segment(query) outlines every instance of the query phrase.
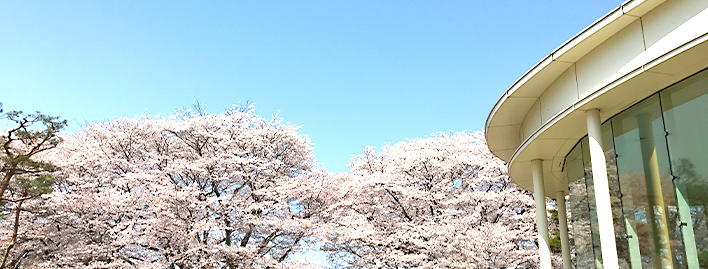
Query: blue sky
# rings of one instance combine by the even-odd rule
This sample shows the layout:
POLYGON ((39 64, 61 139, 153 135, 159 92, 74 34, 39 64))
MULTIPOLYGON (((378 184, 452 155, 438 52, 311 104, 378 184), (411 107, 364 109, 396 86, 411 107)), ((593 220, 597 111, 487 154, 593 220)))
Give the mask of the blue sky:
POLYGON ((347 171, 346 164, 351 154, 359 153, 367 145, 379 146, 438 132, 481 131, 491 107, 507 87, 542 58, 571 37, 622 2, 605 0, 540 1, 357 1, 6 1, 0 2, 0 100, 8 110, 40 111, 68 119, 70 132, 77 130, 80 124, 142 114, 169 114, 179 107, 189 107, 196 99, 214 114, 234 104, 252 102, 261 116, 268 117, 277 114, 286 121, 304 126, 300 132, 311 137, 317 159, 330 171, 347 171))

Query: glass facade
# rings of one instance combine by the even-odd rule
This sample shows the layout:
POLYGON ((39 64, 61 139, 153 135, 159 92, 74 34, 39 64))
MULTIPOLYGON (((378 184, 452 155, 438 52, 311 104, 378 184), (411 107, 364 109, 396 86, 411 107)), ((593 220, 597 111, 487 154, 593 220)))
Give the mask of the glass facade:
MULTIPOLYGON (((618 259, 620 268, 687 268, 691 269, 708 268, 708 229, 706 221, 706 207, 708 203, 708 71, 704 70, 666 89, 655 94, 611 118, 602 125, 603 149, 605 153, 618 259)), ((602 268, 602 261, 589 150, 586 136, 566 156, 564 169, 568 178, 574 253, 573 261, 577 268, 602 268)))

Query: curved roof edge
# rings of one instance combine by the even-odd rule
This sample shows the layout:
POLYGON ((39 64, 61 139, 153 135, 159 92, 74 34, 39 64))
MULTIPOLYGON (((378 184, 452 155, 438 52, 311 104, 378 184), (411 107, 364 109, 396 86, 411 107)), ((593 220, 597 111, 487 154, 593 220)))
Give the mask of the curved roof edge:
POLYGON ((563 176, 564 156, 576 143, 583 136, 587 134, 583 129, 585 118, 584 111, 599 107, 610 100, 617 100, 617 94, 635 91, 629 100, 634 100, 601 112, 601 118, 605 120, 612 117, 626 108, 663 89, 695 73, 708 68, 708 32, 699 36, 655 57, 648 58, 638 67, 607 83, 583 98, 575 101, 544 123, 521 142, 519 146, 507 161, 509 165, 509 174, 519 186, 528 190, 533 190, 533 185, 530 170, 530 161, 534 158, 540 158, 544 160, 544 173, 547 178, 546 193, 554 193, 565 188, 565 180, 563 176), (666 70, 677 66, 686 66, 672 76, 667 74, 666 70), (538 156, 540 147, 545 149, 541 150, 546 152, 549 148, 555 150, 538 156), (556 136, 559 132, 567 134, 563 137, 556 136), (566 132, 573 128, 576 132, 566 132), (554 143, 554 147, 544 143, 554 143))
MULTIPOLYGON (((638 18, 667 0, 628 0, 617 7, 594 22, 554 50, 526 72, 518 79, 502 94, 493 107, 485 123, 485 137, 489 138, 489 133, 490 127, 495 127, 494 123, 496 113, 508 97, 513 95, 517 96, 522 95, 527 91, 517 91, 534 77, 541 73, 554 62, 568 64, 572 64, 596 47, 601 44, 608 38, 621 30, 628 22, 619 19, 626 16, 638 18)), ((495 151, 508 150, 509 147, 497 148, 490 143, 489 147, 494 155, 508 162, 510 156, 501 156, 495 151)), ((553 76, 558 77, 563 72, 554 72, 553 76)), ((507 122, 498 126, 510 125, 507 122)), ((519 141, 516 147, 520 146, 522 141, 519 141)), ((527 111, 520 112, 525 114, 527 111)))

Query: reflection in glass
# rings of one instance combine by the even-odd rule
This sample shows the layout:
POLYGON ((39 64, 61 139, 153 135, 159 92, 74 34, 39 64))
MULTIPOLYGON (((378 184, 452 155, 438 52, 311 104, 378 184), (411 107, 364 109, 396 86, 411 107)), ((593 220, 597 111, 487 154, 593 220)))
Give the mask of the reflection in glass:
MULTIPOLYGON (((616 161, 612 129, 610 123, 606 123, 601 126, 602 135, 603 149, 605 156, 607 171, 607 176, 612 212, 618 261, 620 269, 631 268, 630 263, 629 246, 627 242, 627 236, 622 208, 621 196, 616 161)), ((601 243, 599 236, 599 228, 597 220, 597 215, 593 176, 591 161, 589 150, 588 139, 584 138, 581 142, 583 152, 584 168, 590 214, 592 236, 596 259, 596 268, 602 268, 601 243)))
POLYGON ((587 193, 587 200, 589 208, 589 213, 592 242, 593 251, 595 252, 595 263, 597 269, 603 268, 602 261, 602 254, 598 222, 595 192, 594 187, 594 180, 592 174, 591 160, 590 158, 588 138, 587 137, 580 141, 581 143, 583 151, 582 152, 584 162, 583 164, 585 176, 585 182, 587 193))
POLYGON ((577 268, 592 268, 596 266, 591 229, 590 218, 590 209, 588 203, 588 198, 585 179, 584 165, 582 153, 582 147, 580 143, 566 156, 565 167, 567 174, 569 185, 569 199, 572 224, 573 242, 573 246, 576 255, 573 258, 577 268))
POLYGON ((605 155, 607 171, 608 185, 610 193, 611 205, 613 220, 619 268, 623 269, 627 269, 631 268, 630 250, 627 238, 627 234, 626 223, 622 209, 621 190, 617 168, 616 155, 613 139, 613 133, 610 121, 602 125, 603 147, 605 155))
POLYGON ((661 101, 670 152, 672 173, 675 178, 674 182, 678 201, 684 243, 686 247, 687 262, 690 268, 708 268, 708 229, 706 225, 706 208, 708 204, 708 151, 708 90, 708 71, 703 71, 675 85, 661 93, 661 101))
MULTIPOLYGON (((642 101, 607 121, 602 127, 605 154, 619 264, 620 268, 673 268, 708 269, 708 166, 708 70, 704 70, 642 101)), ((565 168, 568 177, 573 228, 576 268, 602 268, 602 263, 595 198, 587 137, 584 137, 566 157, 565 168)))
MULTIPOLYGON (((654 96, 644 101, 615 117, 612 121, 617 155, 617 164, 622 194, 622 202, 624 214, 628 224, 629 235, 633 237, 635 233, 639 242, 633 242, 634 238, 629 238, 629 246, 636 248, 638 244, 642 268, 686 268, 686 261, 678 222, 678 212, 676 199, 669 169, 667 146, 663 139, 664 131, 658 96, 654 96)), ((636 254, 635 248, 629 252, 636 254)), ((637 256, 630 259, 637 260, 637 256)))

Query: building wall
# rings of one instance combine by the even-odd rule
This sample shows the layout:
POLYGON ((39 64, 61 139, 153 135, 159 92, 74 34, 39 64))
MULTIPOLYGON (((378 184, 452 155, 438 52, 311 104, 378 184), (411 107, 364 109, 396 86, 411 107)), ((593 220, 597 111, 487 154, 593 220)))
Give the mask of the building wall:
MULTIPOLYGON (((545 89, 527 113, 521 126, 520 141, 524 141, 532 134, 560 112, 590 96, 614 81, 649 63, 654 59, 669 52, 683 44, 708 33, 708 0, 672 0, 667 1, 640 17, 624 14, 632 20, 628 25, 573 63, 545 89)), ((625 104, 659 89, 635 89, 635 91, 626 94, 625 98, 614 103, 605 105, 605 111, 614 110, 619 112, 625 104)), ((660 74, 665 76, 684 75, 679 68, 675 70, 661 70, 660 74)))

